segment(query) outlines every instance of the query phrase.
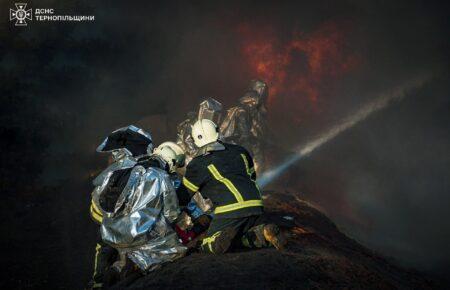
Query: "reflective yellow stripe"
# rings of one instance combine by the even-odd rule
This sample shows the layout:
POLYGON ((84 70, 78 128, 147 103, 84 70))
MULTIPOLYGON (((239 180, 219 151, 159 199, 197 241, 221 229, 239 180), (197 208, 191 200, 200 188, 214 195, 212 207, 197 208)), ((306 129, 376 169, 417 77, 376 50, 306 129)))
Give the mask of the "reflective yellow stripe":
POLYGON ((245 201, 232 204, 218 207, 217 206, 214 212, 216 214, 225 213, 223 212, 228 212, 236 210, 243 208, 250 207, 263 206, 263 201, 261 200, 247 200, 249 201, 245 201))
POLYGON ((259 196, 262 197, 258 184, 255 182, 257 181, 252 178, 252 174, 256 171, 255 170, 253 166, 250 170, 249 165, 247 158, 245 154, 241 154, 242 159, 243 158, 245 165, 247 173, 250 177, 250 179, 254 182, 256 187, 258 190, 259 196))
POLYGON ((215 240, 221 233, 221 231, 215 232, 212 236, 204 238, 202 242, 202 246, 207 245, 208 245, 208 248, 211 253, 215 253, 214 252, 212 248, 212 242, 213 244, 215 240))
POLYGON ((100 223, 102 223, 102 216, 99 215, 91 208, 90 214, 91 212, 91 217, 96 221, 100 223))
POLYGON ((96 212, 92 205, 91 204, 90 211, 91 215, 94 220, 100 223, 102 223, 102 217, 103 219, 102 215, 96 212))
POLYGON ((190 190, 194 192, 197 192, 199 189, 199 187, 198 187, 192 183, 184 177, 183 178, 183 184, 190 190))
POLYGON ((216 167, 212 164, 211 163, 208 167, 209 171, 211 172, 215 179, 216 179, 220 182, 224 183, 226 187, 230 190, 235 197, 239 204, 240 203, 244 201, 242 196, 235 186, 234 185, 230 180, 222 176, 218 171, 216 167))
POLYGON ((100 210, 99 209, 94 201, 92 199, 91 204, 91 205, 96 213, 101 216, 102 216, 102 211, 100 210))
MULTIPOLYGON (((252 200, 244 201, 242 196, 232 182, 228 179, 222 176, 214 165, 210 164, 208 167, 209 171, 211 172, 215 179, 225 184, 225 185, 233 194, 238 202, 231 204, 223 206, 217 207, 214 212, 217 214, 236 210, 248 207, 263 206, 262 200, 252 200)), ((248 162, 245 162, 247 169, 248 167, 248 162)), ((248 161, 243 155, 244 161, 248 161)), ((250 170, 246 171, 250 173, 250 170)))
POLYGON ((90 208, 91 214, 94 219, 95 220, 101 223, 102 222, 103 216, 102 211, 99 210, 96 204, 92 199, 91 202, 91 206, 90 208))
POLYGON ((100 251, 101 245, 99 244, 97 244, 95 250, 96 250, 94 264, 94 269, 93 278, 95 281, 95 277, 97 273, 98 261, 99 249, 100 251))
POLYGON ((251 168, 250 170, 249 163, 245 154, 241 154, 241 156, 245 164, 246 170, 248 175, 251 176, 253 174, 254 170, 254 168, 251 168))
POLYGON ((93 212, 97 215, 103 217, 103 215, 100 211, 96 210, 96 208, 94 204, 92 203, 90 207, 91 212, 93 212))

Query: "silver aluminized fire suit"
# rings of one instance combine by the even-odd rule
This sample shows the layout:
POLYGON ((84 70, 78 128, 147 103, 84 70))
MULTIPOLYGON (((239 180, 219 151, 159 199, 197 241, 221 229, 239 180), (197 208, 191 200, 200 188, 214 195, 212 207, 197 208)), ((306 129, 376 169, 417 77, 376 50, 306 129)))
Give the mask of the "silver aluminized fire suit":
POLYGON ((239 105, 228 109, 226 116, 220 126, 221 138, 226 142, 240 145, 250 151, 254 160, 257 173, 264 167, 264 146, 267 136, 266 109, 265 104, 268 94, 268 89, 267 84, 260 80, 252 80, 247 91, 239 100, 239 105))
MULTIPOLYGON (((127 176, 127 181, 116 202, 113 211, 107 212, 100 208, 98 209, 102 211, 103 217, 100 233, 104 242, 117 249, 123 264, 126 256, 144 272, 151 271, 163 263, 175 260, 184 256, 187 250, 179 241, 177 235, 171 225, 177 218, 180 212, 176 193, 168 173, 164 170, 166 162, 154 156, 149 159, 138 160, 127 176), (154 166, 156 161, 161 166, 154 166)), ((97 195, 101 196, 102 188, 98 186, 93 194, 93 200, 98 200, 97 195)), ((106 178, 102 184, 107 184, 106 178)))

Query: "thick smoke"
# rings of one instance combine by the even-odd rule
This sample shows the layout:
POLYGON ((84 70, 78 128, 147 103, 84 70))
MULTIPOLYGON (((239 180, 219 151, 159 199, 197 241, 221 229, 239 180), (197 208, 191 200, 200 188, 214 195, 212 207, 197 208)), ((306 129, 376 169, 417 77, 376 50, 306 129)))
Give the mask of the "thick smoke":
MULTIPOLYGON (((157 142, 174 138, 176 124, 205 97, 216 97, 228 107, 236 103, 250 79, 284 73, 285 77, 278 82, 269 107, 271 158, 273 162, 284 160, 296 145, 311 140, 384 92, 392 90, 425 71, 433 74, 434 78, 424 87, 413 92, 403 101, 368 117, 365 121, 346 131, 288 170, 283 180, 289 189, 320 206, 350 235, 379 251, 420 267, 445 265, 450 259, 449 185, 450 108, 448 80, 448 4, 429 1, 392 1, 385 2, 338 1, 263 1, 189 2, 150 1, 132 2, 118 1, 102 5, 88 1, 66 1, 45 0, 28 4, 36 8, 53 8, 61 13, 95 15, 95 23, 31 23, 24 29, 15 28, 4 16, 0 21, 0 60, 1 90, 2 188, 13 196, 31 195, 44 187, 57 188, 62 200, 48 205, 50 212, 59 212, 62 204, 69 213, 59 217, 68 225, 88 208, 88 193, 74 190, 84 184, 83 190, 89 191, 88 176, 107 162, 93 152, 105 135, 118 127, 134 123, 152 132, 157 142), (262 74, 253 66, 255 59, 244 50, 247 44, 263 40, 266 35, 275 53, 284 52, 283 44, 296 43, 288 62, 275 66, 269 74, 262 74), (323 73, 310 74, 312 56, 314 39, 319 39, 334 49, 317 55, 330 58, 321 61, 323 73), (345 63, 331 57, 350 56, 357 61, 348 69, 328 71, 330 63, 345 69, 345 63), (338 33, 331 44, 326 36, 327 30, 338 33), (66 204, 72 200, 81 207, 76 209, 66 204)), ((78 232, 66 230, 59 235, 68 258, 78 232)), ((10 3, 2 2, 2 11, 8 11, 10 3)))

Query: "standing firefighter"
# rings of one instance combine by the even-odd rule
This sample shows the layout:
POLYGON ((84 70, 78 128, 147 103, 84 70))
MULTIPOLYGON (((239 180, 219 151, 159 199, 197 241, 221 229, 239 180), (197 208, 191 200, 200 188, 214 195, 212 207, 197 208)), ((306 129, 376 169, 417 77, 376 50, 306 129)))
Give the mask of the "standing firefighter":
POLYGON ((215 206, 214 217, 201 246, 201 251, 217 254, 224 253, 229 250, 231 245, 257 248, 272 245, 279 249, 283 248, 285 240, 277 226, 273 224, 265 224, 261 223, 263 211, 263 202, 258 188, 255 182, 256 176, 252 159, 247 150, 240 146, 218 142, 218 128, 211 120, 203 119, 196 122, 192 128, 192 137, 200 152, 188 165, 183 180, 183 184, 191 194, 199 191, 205 198, 209 198, 215 206))
POLYGON ((260 80, 252 80, 245 94, 239 100, 239 105, 228 110, 226 116, 220 126, 220 132, 224 141, 229 143, 242 145, 249 150, 254 158, 256 171, 260 172, 264 165, 264 142, 267 138, 266 109, 265 105, 268 95, 268 87, 266 83, 260 80))

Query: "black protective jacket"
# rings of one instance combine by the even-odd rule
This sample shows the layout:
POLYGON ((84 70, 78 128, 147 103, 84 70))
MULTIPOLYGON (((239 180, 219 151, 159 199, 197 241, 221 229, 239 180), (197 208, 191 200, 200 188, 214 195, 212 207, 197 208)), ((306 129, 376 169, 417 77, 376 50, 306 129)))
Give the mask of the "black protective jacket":
MULTIPOLYGON (((262 214, 263 210, 263 205, 260 192, 255 182, 256 176, 252 158, 246 149, 237 145, 222 143, 217 142, 214 146, 207 147, 204 153, 196 157, 188 164, 185 175, 183 179, 183 186, 189 191, 191 195, 198 191, 201 192, 202 196, 211 200, 215 207, 215 218, 236 218, 262 214)), ((180 198, 180 190, 178 193, 180 200, 186 200, 186 198, 180 198)))

